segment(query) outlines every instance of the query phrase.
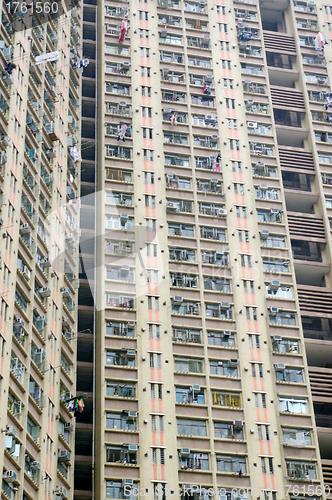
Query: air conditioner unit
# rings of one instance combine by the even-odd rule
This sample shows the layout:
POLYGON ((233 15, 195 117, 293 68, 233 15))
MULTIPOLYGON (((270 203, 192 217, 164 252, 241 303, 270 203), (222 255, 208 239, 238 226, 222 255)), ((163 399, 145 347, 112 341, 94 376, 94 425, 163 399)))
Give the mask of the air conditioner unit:
POLYGON ((25 324, 24 320, 21 318, 16 318, 14 321, 14 325, 18 325, 24 328, 25 324))
POLYGON ((4 472, 2 477, 3 479, 6 483, 11 483, 17 480, 17 475, 14 470, 9 470, 4 472))
POLYGON ((137 416, 137 412, 135 411, 129 411, 128 413, 128 417, 132 418, 136 418, 137 416))
POLYGON ((263 184, 259 186, 259 188, 261 191, 265 191, 268 190, 268 185, 263 184))
POLYGON ((273 340, 277 342, 278 341, 282 341, 282 336, 278 335, 274 335, 273 338, 273 340))
POLYGON ((11 436, 16 437, 17 433, 16 429, 12 426, 7 426, 6 428, 6 432, 4 433, 8 436, 11 436))
POLYGON ((262 230, 261 232, 260 230, 260 235, 261 239, 267 239, 269 235, 269 231, 267 230, 262 230))
POLYGON ((270 213, 273 214, 278 214, 281 212, 277 209, 270 209, 270 213))
POLYGON ((125 60, 122 64, 124 68, 129 68, 130 66, 130 62, 126 61, 125 60))
POLYGON ((4 81, 8 86, 14 83, 14 80, 12 75, 6 74, 4 78, 4 81))
POLYGON ((35 471, 40 470, 41 470, 41 463, 37 461, 33 461, 31 464, 31 469, 35 471))
POLYGON ((20 270, 24 278, 26 278, 28 281, 30 278, 30 271, 27 266, 23 266, 20 270))
POLYGON ((230 303, 226 302, 221 302, 219 306, 220 309, 222 310, 226 310, 230 308, 230 303))
POLYGON ((219 138, 218 134, 212 134, 211 137, 211 139, 217 140, 219 138))
POLYGON ((177 208, 177 204, 173 202, 167 202, 167 209, 175 209, 177 208))
POLYGON ((213 79, 213 76, 211 75, 205 75, 205 82, 207 83, 211 83, 213 79))
POLYGON ((48 149, 47 151, 46 149, 46 154, 48 158, 48 159, 52 159, 56 157, 56 153, 54 149, 48 149))
POLYGON ((275 364, 275 370, 277 371, 281 371, 285 370, 286 367, 285 364, 279 363, 277 364, 275 364))
POLYGON ((173 305, 180 305, 183 301, 183 297, 181 296, 174 296, 173 298, 172 296, 172 301, 173 305))
POLYGON ((198 385, 193 385, 191 388, 193 393, 200 392, 200 386, 198 385))
POLYGON ((25 224, 21 224, 19 230, 20 235, 29 234, 31 232, 31 228, 29 224, 27 223, 23 223, 25 224))
POLYGON ((45 258, 41 260, 41 266, 45 268, 48 268, 52 266, 52 262, 51 262, 50 258, 45 258))
POLYGON ((122 480, 122 486, 124 487, 128 485, 133 485, 133 479, 125 478, 123 479, 122 480))
POLYGON ((8 147, 10 144, 10 140, 8 136, 3 136, 1 140, 1 141, 3 145, 3 146, 8 147))
POLYGON ((265 167, 265 163, 263 162, 258 162, 255 164, 255 168, 258 170, 263 170, 265 167))
POLYGON ((169 74, 170 70, 167 68, 163 68, 162 71, 163 75, 166 76, 169 74))
POLYGON ((215 119, 212 115, 208 114, 207 113, 204 117, 204 120, 207 121, 211 122, 212 120, 212 122, 216 120, 215 119))
POLYGON ((68 318, 63 316, 62 319, 62 324, 63 326, 67 326, 70 327, 70 322, 68 318))
POLYGON ((128 219, 129 218, 127 214, 121 214, 120 217, 121 222, 126 222, 128 219))
POLYGON ((269 307, 269 313, 272 315, 276 315, 279 311, 280 310, 276 307, 269 307))
POLYGON ((228 366, 233 367, 237 366, 239 364, 239 360, 237 359, 230 359, 228 363, 228 366))
POLYGON ((67 491, 64 487, 58 487, 58 489, 56 493, 63 498, 68 498, 67 491))
POLYGON ((280 286, 280 282, 275 280, 273 281, 271 281, 269 285, 269 289, 275 291, 277 291, 278 290, 280 286))
POLYGON ((247 124, 248 128, 252 128, 256 129, 257 127, 257 122, 255 122, 249 121, 251 122, 247 122, 247 124))
POLYGON ((231 331, 229 330, 224 330, 223 332, 223 336, 227 336, 225 337, 231 336, 231 331))
POLYGON ((223 208, 220 208, 216 210, 216 215, 221 217, 223 216, 227 216, 227 210, 223 208))
POLYGON ((73 432, 74 431, 74 427, 73 424, 69 423, 65 423, 64 426, 64 430, 69 432, 73 432))
POLYGON ((42 297, 50 297, 51 295, 51 290, 47 287, 43 287, 39 289, 39 292, 42 297))
POLYGON ((65 287, 61 287, 60 292, 64 293, 63 294, 64 299, 65 298, 69 298, 71 297, 71 293, 69 289, 65 287))
POLYGON ((234 422, 233 420, 233 426, 239 428, 243 427, 243 421, 239 421, 235 420, 234 422))
POLYGON ((190 452, 190 449, 188 448, 182 448, 180 451, 180 455, 183 457, 189 456, 190 452))
POLYGON ((69 462, 70 460, 71 455, 69 451, 67 450, 63 450, 59 449, 58 452, 58 461, 61 462, 69 462))

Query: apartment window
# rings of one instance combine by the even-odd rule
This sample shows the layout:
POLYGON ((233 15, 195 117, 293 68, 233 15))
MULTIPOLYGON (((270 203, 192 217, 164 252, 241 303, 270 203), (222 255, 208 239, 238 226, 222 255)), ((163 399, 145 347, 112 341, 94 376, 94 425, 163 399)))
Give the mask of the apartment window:
POLYGON ((207 434, 206 421, 200 420, 177 418, 177 430, 178 434, 182 435, 199 436, 207 436, 207 434))
POLYGON ((277 381, 281 381, 297 383, 303 383, 303 376, 302 369, 298 369, 286 367, 286 368, 283 367, 282 369, 277 366, 279 365, 275 365, 276 375, 276 379, 277 381))
POLYGON ((272 235, 268 235, 266 238, 261 236, 261 246, 266 247, 270 247, 285 248, 286 246, 285 238, 284 236, 272 235))
POLYGON ((238 375, 238 360, 236 359, 227 361, 229 360, 224 361, 216 360, 210 360, 210 371, 211 375, 229 376, 233 377, 237 377, 238 375))
POLYGON ((202 373, 203 364, 202 360, 191 358, 193 359, 185 358, 175 358, 174 361, 174 370, 179 372, 186 373, 202 373))
POLYGON ((289 272, 289 263, 288 261, 276 260, 267 258, 263 258, 263 270, 266 271, 276 273, 285 273, 289 272))
POLYGON ((311 431, 306 429, 288 428, 282 428, 284 444, 302 447, 303 446, 312 446, 311 431))
POLYGON ((215 438, 226 439, 243 439, 243 427, 239 425, 234 425, 234 423, 232 422, 214 422, 214 432, 215 438))
POLYGON ((164 35, 160 34, 160 43, 172 44, 177 45, 182 45, 182 38, 181 36, 172 34, 168 34, 164 35))
POLYGON ((308 462, 291 460, 286 460, 287 474, 288 478, 296 479, 300 480, 307 479, 315 480, 317 478, 316 473, 316 464, 308 462))
POLYGON ((136 419, 132 417, 129 417, 129 412, 116 413, 112 413, 108 412, 106 415, 106 426, 108 429, 112 429, 127 430, 135 431, 136 429, 136 419))
POLYGON ((151 399, 155 399, 155 384, 151 384, 151 399))
POLYGON ((266 394, 261 394, 262 404, 263 409, 266 409, 267 408, 266 399, 266 394))
POLYGON ((221 472, 236 473, 246 473, 246 458, 243 456, 237 456, 217 455, 217 470, 221 472))
POLYGON ((180 450, 179 455, 179 468, 189 469, 208 470, 209 470, 209 465, 208 454, 204 453, 190 452, 189 455, 183 455, 180 450))
POLYGON ((266 474, 266 462, 264 457, 261 457, 261 469, 263 474, 266 474))
POLYGON ((109 365, 123 366, 134 367, 135 365, 135 351, 133 350, 123 350, 125 351, 120 350, 122 351, 107 351, 106 354, 106 364, 109 365))
POLYGON ((308 405, 307 400, 303 399, 295 398, 289 398, 279 397, 279 407, 280 411, 285 412, 303 414, 307 414, 308 412, 308 405))
POLYGON ((178 386, 174 389, 176 389, 176 403, 193 404, 191 403, 204 404, 205 402, 204 389, 199 387, 199 386, 194 389, 192 388, 194 387, 184 387, 178 386))
POLYGON ((296 318, 295 313, 288 312, 284 311, 280 311, 276 312, 271 311, 269 315, 269 320, 270 324, 286 326, 296 326, 296 318))
POLYGON ((207 332, 208 338, 208 344, 211 345, 226 347, 235 347, 235 341, 234 334, 229 331, 220 332, 216 331, 209 331, 207 332))

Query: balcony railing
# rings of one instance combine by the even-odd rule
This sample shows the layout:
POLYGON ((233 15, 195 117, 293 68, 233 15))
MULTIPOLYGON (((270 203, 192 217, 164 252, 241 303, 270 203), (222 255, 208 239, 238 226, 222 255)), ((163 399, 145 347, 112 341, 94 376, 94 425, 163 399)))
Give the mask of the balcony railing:
POLYGON ((332 415, 327 415, 319 414, 315 413, 316 426, 319 427, 323 427, 332 428, 332 415))
POLYGON ((303 334, 304 332, 304 338, 319 340, 331 341, 332 343, 332 331, 328 330, 322 330, 304 329, 303 334))

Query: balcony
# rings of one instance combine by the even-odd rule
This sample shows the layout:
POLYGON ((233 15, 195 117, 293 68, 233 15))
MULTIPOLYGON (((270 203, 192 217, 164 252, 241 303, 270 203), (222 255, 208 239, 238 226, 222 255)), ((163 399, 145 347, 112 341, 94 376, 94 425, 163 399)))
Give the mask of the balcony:
POLYGON ((275 68, 292 70, 293 66, 292 57, 288 55, 282 54, 277 54, 270 52, 266 52, 267 62, 267 66, 270 68, 275 68))
POLYGON ((278 107, 276 108, 291 110, 289 109, 294 109, 294 111, 300 111, 305 112, 305 107, 304 100, 302 91, 295 89, 290 89, 283 87, 271 86, 271 95, 273 107, 278 107))
POLYGON ((311 150, 302 148, 291 147, 287 146, 279 146, 278 149, 281 169, 284 170, 294 172, 300 172, 313 175, 315 174, 315 169, 313 157, 311 150))
POLYGON ((275 52, 292 55, 292 56, 296 56, 296 48, 294 36, 284 33, 264 30, 263 33, 264 42, 266 51, 270 51, 275 52))
POLYGON ((299 303, 302 315, 324 318, 332 319, 332 289, 316 286, 298 285, 298 291, 299 303))
POLYGON ((241 393, 224 393, 217 391, 212 391, 212 404, 214 405, 233 408, 237 408, 238 409, 242 407, 242 397, 241 393))
POLYGON ((311 186, 310 177, 307 175, 302 173, 282 171, 282 177, 284 189, 300 191, 304 191, 311 192, 311 186))
POLYGON ((291 240, 292 247, 293 259, 297 260, 315 262, 322 262, 322 257, 320 245, 318 243, 310 242, 311 241, 291 240))
POLYGON ((244 93, 265 95, 266 93, 266 85, 255 82, 250 81, 252 80, 247 79, 243 81, 243 89, 244 93))
POLYGON ((327 496, 330 496, 332 491, 332 460, 326 459, 322 459, 321 461, 323 476, 325 491, 327 491, 329 487, 330 493, 328 494, 327 492, 327 496))
POLYGON ((326 239, 323 221, 323 217, 313 214, 305 214, 294 212, 287 212, 290 234, 292 239, 303 240, 309 240, 314 241, 320 243, 326 243, 326 239))
POLYGON ((311 392, 314 400, 322 403, 327 402, 327 403, 332 402, 332 369, 324 367, 318 367, 308 366, 309 373, 309 377, 311 392))

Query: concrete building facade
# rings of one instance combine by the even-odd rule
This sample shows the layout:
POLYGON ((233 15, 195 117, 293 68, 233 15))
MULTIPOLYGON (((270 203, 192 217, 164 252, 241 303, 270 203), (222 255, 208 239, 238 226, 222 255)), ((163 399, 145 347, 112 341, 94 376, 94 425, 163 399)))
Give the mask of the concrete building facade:
POLYGON ((0 127, 1 239, 0 372, 0 442, 1 498, 13 500, 70 499, 73 493, 74 425, 73 411, 69 411, 67 402, 75 395, 76 359, 76 296, 78 285, 78 207, 80 132, 80 77, 79 62, 81 58, 81 5, 52 2, 28 3, 1 2, 0 48, 0 127))
POLYGON ((215 499, 245 498, 271 500, 330 497, 332 479, 331 318, 332 138, 329 99, 332 64, 331 31, 332 2, 324 1, 280 0, 216 1, 166 0, 124 1, 106 0, 96 5, 93 1, 84 3, 83 26, 84 49, 90 58, 89 73, 83 75, 82 128, 82 228, 79 330, 90 330, 79 337, 78 376, 79 389, 87 392, 90 403, 85 414, 77 418, 75 499, 136 498, 138 494, 152 499, 181 498, 191 500, 208 497, 210 489, 215 499))

